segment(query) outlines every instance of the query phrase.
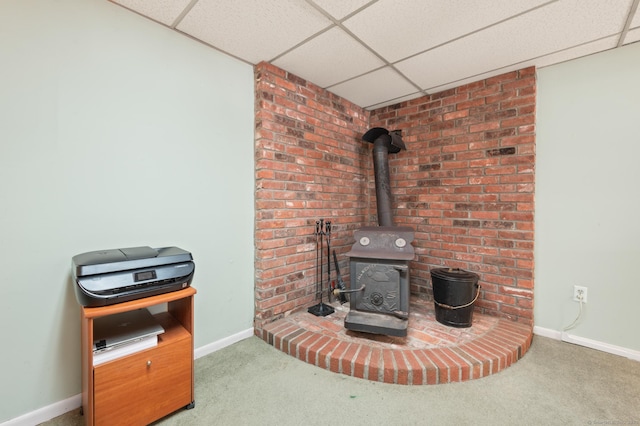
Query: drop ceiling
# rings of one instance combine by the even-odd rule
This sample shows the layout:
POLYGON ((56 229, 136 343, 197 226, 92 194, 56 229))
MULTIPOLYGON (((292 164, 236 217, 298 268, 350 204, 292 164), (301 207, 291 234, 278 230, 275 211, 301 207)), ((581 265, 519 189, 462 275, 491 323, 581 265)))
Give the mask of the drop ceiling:
POLYGON ((366 109, 371 109, 411 99, 528 66, 543 67, 640 41, 640 15, 637 11, 639 0, 309 0, 110 0, 113 2, 252 65, 266 61, 328 90, 366 109))

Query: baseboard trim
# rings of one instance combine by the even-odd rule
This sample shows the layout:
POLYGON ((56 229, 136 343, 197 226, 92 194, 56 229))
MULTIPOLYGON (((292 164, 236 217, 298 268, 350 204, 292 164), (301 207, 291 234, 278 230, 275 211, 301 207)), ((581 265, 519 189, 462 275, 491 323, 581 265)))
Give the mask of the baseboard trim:
MULTIPOLYGON (((82 396, 79 394, 66 399, 38 409, 7 421, 0 424, 0 426, 30 426, 50 420, 78 408, 82 405, 82 396)), ((195 349, 194 354, 195 359, 205 356, 245 339, 254 335, 254 329, 250 328, 206 345, 195 349)))
POLYGON ((0 424, 2 426, 30 426, 39 424, 78 408, 81 406, 81 394, 78 394, 66 399, 41 408, 12 419, 0 424))
POLYGON ((537 335, 550 338, 557 340, 582 346, 601 351, 628 358, 636 361, 640 361, 640 351, 638 351, 586 338, 555 330, 534 326, 533 332, 537 335))
POLYGON ((217 351, 238 342, 250 337, 254 335, 254 328, 250 328, 245 330, 198 348, 194 350, 194 358, 197 359, 217 351))
POLYGON ((556 340, 562 340, 562 333, 559 331, 554 330, 541 327, 537 326, 534 326, 533 331, 534 334, 539 336, 546 337, 556 340))

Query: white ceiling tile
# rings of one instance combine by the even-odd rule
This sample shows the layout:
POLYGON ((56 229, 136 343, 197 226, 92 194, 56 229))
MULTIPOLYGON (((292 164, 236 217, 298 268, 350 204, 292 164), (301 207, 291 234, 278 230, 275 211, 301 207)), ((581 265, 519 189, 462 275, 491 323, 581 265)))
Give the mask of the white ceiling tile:
POLYGON ((362 107, 366 107, 414 93, 419 91, 414 86, 389 66, 379 70, 331 87, 328 90, 362 107))
POLYGON ((502 74, 532 66, 539 68, 549 66, 581 57, 594 53, 610 49, 615 47, 617 42, 617 36, 612 36, 598 41, 537 58, 528 60, 480 74, 452 82, 441 86, 429 88, 428 93, 432 94, 478 81, 502 74))
POLYGON ((380 59, 342 30, 335 27, 282 56, 272 63, 277 66, 310 81, 319 86, 324 87, 335 84, 385 65, 380 59))
POLYGON ((175 20, 184 10, 189 4, 191 0, 156 0, 152 2, 147 0, 109 0, 115 3, 135 11, 154 20, 162 23, 168 26, 171 26, 175 20))
POLYGON ((618 34, 613 36, 604 38, 596 41, 548 55, 536 59, 535 64, 540 68, 564 62, 599 52, 614 48, 616 47, 619 38, 618 34))
POLYGON ((630 30, 627 34, 625 38, 624 43, 625 44, 627 44, 640 41, 640 28, 636 28, 638 29, 630 30))
POLYGON ((637 8, 631 22, 630 28, 635 28, 633 29, 640 27, 640 7, 637 8))
POLYGON ((331 21, 306 2, 297 0, 262 0, 258 1, 248 0, 200 0, 178 25, 177 29, 233 55, 254 64, 264 60, 270 60, 316 33, 331 25, 331 21))
POLYGON ((514 64, 575 46, 620 32, 631 0, 564 0, 536 10, 493 27, 396 64, 397 68, 409 78, 424 89, 429 89, 514 64), (625 8, 613 7, 614 3, 619 6, 621 1, 628 3, 625 8))
POLYGON ((549 0, 446 0, 405 0, 401 2, 394 0, 381 0, 345 21, 343 25, 390 62, 394 62, 495 23, 545 3, 549 0))
MULTIPOLYGON (((272 61, 276 65, 367 108, 392 104, 422 95, 412 81, 431 93, 531 65, 542 67, 613 48, 617 44, 634 0, 330 0, 109 0, 169 26, 193 6, 176 29, 246 62, 272 61), (372 52, 351 37, 351 33, 377 52, 372 52), (384 69, 385 59, 395 65, 384 69)), ((640 11, 635 11, 624 44, 640 41, 640 11)))
POLYGON ((338 20, 340 20, 351 13, 357 10, 371 1, 372 0, 312 0, 314 3, 323 9, 332 16, 338 20))
POLYGON ((624 44, 628 44, 633 42, 640 41, 640 7, 636 10, 629 28, 630 28, 624 40, 624 44))

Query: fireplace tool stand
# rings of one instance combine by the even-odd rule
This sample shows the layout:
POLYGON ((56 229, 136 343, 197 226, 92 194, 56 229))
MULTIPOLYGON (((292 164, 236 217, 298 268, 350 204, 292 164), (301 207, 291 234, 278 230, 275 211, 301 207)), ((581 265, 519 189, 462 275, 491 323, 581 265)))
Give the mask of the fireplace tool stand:
MULTIPOLYGON (((331 222, 320 219, 316 223, 315 229, 316 243, 316 299, 319 293, 321 301, 317 304, 308 308, 308 312, 316 316, 326 316, 335 312, 334 308, 329 305, 323 303, 323 280, 324 236, 327 236, 328 251, 330 251, 331 222)), ((330 289, 330 261, 328 264, 328 286, 330 289)), ((327 259, 330 259, 328 254, 327 259)))

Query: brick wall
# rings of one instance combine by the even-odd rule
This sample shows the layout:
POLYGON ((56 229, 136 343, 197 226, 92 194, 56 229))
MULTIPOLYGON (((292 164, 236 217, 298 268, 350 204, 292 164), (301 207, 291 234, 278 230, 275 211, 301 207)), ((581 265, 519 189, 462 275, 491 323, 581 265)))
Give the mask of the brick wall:
POLYGON ((297 309, 309 307, 315 303, 316 279, 316 251, 315 222, 321 217, 332 221, 331 245, 340 257, 341 270, 348 273, 348 263, 343 254, 351 248, 353 231, 363 225, 368 206, 365 171, 370 167, 367 148, 359 141, 367 128, 369 113, 361 108, 296 76, 269 64, 261 63, 255 67, 256 83, 255 163, 256 189, 255 242, 256 248, 255 271, 255 322, 257 327, 297 309))
POLYGON ((533 319, 533 221, 535 142, 535 69, 527 68, 432 95, 369 112, 292 74, 268 64, 256 65, 256 197, 255 326, 259 329, 263 324, 315 303, 316 250, 315 221, 320 217, 333 221, 332 247, 339 253, 341 269, 346 278, 349 266, 344 254, 353 244, 353 231, 363 226, 377 224, 371 146, 360 138, 371 127, 380 126, 390 130, 401 129, 407 150, 390 156, 391 180, 396 224, 412 226, 416 232, 416 258, 410 265, 412 273, 411 291, 427 297, 431 296, 429 269, 444 266, 459 267, 479 273, 482 290, 477 306, 484 312, 531 324, 533 319))
POLYGON ((483 312, 533 324, 533 277, 535 137, 535 69, 531 67, 462 86, 439 93, 372 111, 369 125, 401 130, 408 150, 390 158, 396 224, 412 226, 416 232, 416 260, 411 263, 413 293, 431 295, 429 269, 446 266, 463 268, 479 274, 482 291, 477 305, 483 312))

